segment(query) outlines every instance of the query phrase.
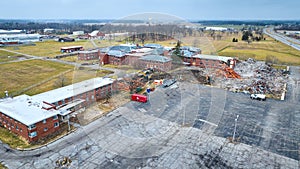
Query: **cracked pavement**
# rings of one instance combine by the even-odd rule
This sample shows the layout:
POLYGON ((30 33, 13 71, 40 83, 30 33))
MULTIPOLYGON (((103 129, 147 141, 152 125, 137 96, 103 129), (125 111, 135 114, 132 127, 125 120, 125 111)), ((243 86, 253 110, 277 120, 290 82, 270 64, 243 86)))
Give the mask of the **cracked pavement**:
POLYGON ((299 168, 300 118, 300 89, 297 82, 300 78, 299 68, 293 66, 292 71, 299 73, 292 74, 288 86, 289 90, 286 101, 281 101, 269 99, 264 102, 249 99, 249 95, 234 93, 201 85, 179 82, 175 86, 167 88, 159 88, 150 94, 150 101, 146 104, 135 102, 131 102, 113 111, 107 115, 85 126, 81 126, 73 133, 66 136, 61 139, 46 146, 32 151, 20 151, 11 149, 0 143, 0 160, 9 168, 55 168, 57 160, 67 156, 72 160, 70 168, 250 168, 299 168), (234 120, 238 113, 240 117, 237 123, 237 137, 240 143, 234 144, 229 142, 227 138, 233 136, 234 120))

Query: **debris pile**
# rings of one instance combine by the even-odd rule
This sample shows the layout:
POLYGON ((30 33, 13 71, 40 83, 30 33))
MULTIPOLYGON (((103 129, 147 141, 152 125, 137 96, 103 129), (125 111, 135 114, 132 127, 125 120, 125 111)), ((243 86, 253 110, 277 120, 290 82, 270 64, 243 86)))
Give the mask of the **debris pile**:
POLYGON ((283 71, 278 70, 263 62, 256 61, 250 58, 246 61, 242 61, 238 63, 235 68, 235 72, 241 75, 241 79, 228 79, 220 78, 216 77, 214 85, 224 88, 230 91, 237 92, 254 93, 265 94, 269 97, 280 98, 282 93, 285 89, 285 85, 287 82, 287 78, 283 71))

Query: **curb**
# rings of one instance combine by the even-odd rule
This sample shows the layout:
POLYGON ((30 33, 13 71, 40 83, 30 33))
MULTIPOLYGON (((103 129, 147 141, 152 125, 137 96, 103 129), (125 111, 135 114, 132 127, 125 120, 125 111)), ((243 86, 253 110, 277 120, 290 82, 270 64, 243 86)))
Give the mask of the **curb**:
POLYGON ((47 144, 40 145, 36 147, 30 148, 23 148, 25 149, 21 148, 16 148, 16 150, 21 151, 30 151, 42 148, 48 146, 48 145, 53 143, 59 140, 60 139, 61 139, 66 136, 67 136, 77 130, 77 128, 73 128, 75 129, 71 130, 67 133, 51 141, 46 143, 47 144))

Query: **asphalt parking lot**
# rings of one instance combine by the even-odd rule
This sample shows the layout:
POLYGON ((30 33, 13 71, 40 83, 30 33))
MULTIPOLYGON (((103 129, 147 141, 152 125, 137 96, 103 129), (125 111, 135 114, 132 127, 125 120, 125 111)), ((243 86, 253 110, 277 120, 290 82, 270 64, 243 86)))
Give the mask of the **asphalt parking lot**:
MULTIPOLYGON (((299 161, 300 125, 300 105, 295 103, 299 100, 292 100, 289 98, 285 101, 270 99, 265 101, 251 100, 249 95, 238 93, 227 92, 221 89, 213 88, 202 85, 178 82, 175 87, 163 88, 158 89, 155 93, 150 94, 150 102, 146 104, 135 103, 135 108, 147 114, 185 126, 191 126, 202 130, 203 132, 226 138, 232 137, 234 129, 235 116, 239 115, 237 123, 237 128, 236 137, 239 142, 259 147, 269 151, 295 159, 299 161)), ((290 95, 293 93, 287 93, 290 95)))

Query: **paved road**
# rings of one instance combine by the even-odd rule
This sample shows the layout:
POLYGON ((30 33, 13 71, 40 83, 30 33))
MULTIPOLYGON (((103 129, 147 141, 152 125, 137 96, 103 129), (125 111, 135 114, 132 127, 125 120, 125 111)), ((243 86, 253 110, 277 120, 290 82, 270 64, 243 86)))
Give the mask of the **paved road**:
POLYGON ((263 31, 264 33, 281 42, 298 50, 300 50, 300 41, 296 39, 290 38, 280 34, 276 33, 273 28, 265 28, 263 31))

